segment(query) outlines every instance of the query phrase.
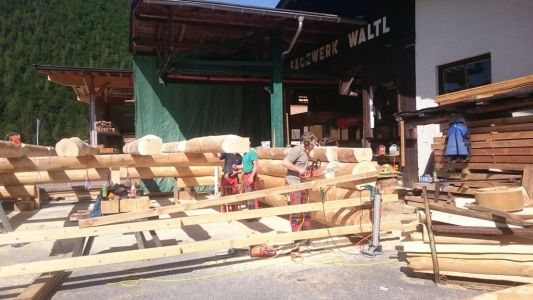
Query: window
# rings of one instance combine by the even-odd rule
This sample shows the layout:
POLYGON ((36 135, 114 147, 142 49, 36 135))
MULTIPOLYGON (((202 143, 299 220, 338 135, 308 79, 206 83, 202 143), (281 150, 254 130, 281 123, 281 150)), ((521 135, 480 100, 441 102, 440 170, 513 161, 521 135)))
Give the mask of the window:
POLYGON ((439 94, 443 94, 466 89, 491 83, 491 62, 490 53, 478 56, 460 61, 438 66, 439 84, 439 94))

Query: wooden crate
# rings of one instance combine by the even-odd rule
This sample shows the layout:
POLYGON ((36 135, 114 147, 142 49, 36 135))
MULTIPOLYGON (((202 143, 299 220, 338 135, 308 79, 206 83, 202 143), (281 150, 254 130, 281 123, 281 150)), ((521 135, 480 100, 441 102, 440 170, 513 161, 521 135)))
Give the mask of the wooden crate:
POLYGON ((119 201, 118 199, 114 199, 112 200, 102 200, 101 203, 101 213, 104 214, 111 214, 118 213, 120 212, 119 207, 119 201))
POLYGON ((128 212, 146 210, 150 208, 150 202, 149 197, 140 197, 138 198, 129 199, 123 198, 125 199, 120 199, 120 212, 128 212))

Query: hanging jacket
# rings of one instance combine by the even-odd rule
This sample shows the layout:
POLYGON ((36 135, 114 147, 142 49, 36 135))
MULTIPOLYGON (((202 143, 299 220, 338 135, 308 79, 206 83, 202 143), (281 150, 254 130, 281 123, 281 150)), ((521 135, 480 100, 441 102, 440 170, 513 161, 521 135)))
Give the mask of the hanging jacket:
POLYGON ((444 153, 445 156, 469 156, 468 133, 468 128, 464 122, 453 122, 448 129, 446 141, 447 141, 444 153))

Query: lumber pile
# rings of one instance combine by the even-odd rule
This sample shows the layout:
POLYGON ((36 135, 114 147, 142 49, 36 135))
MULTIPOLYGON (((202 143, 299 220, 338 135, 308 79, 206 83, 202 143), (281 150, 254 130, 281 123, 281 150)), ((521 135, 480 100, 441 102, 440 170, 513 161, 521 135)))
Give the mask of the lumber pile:
POLYGON ((495 96, 525 88, 533 87, 533 75, 529 75, 527 76, 521 77, 495 83, 446 94, 437 96, 434 100, 440 105, 444 105, 458 103, 472 100, 476 100, 495 96))
MULTIPOLYGON (((405 238, 402 244, 403 248, 400 252, 400 257, 404 257, 412 269, 416 272, 434 274, 431 246, 432 238, 434 241, 436 258, 440 275, 462 277, 466 279, 491 280, 525 283, 533 283, 533 255, 533 208, 526 208, 518 212, 509 212, 480 205, 476 202, 459 207, 453 201, 449 202, 433 199, 427 200, 430 213, 430 217, 423 211, 419 211, 419 220, 415 230, 406 230, 403 234, 405 238)), ((423 208, 425 204, 424 197, 414 196, 407 196, 410 205, 423 208)), ((502 204, 506 202, 506 196, 502 194, 499 200, 502 204)))
MULTIPOLYGON (((528 165, 533 164, 533 116, 523 116, 521 117, 513 117, 478 120, 466 120, 470 131, 471 155, 466 162, 456 162, 450 161, 443 154, 445 147, 445 137, 436 137, 432 146, 438 178, 447 184, 448 191, 456 194, 473 195, 474 190, 479 188, 510 187, 521 187, 522 173, 527 174, 528 165)), ((442 135, 446 136, 448 124, 441 124, 442 135)), ((533 186, 529 182, 523 185, 529 192, 533 192, 533 186), (531 188, 526 185, 530 184, 531 188)), ((532 177, 526 174, 524 178, 528 181, 532 177)))
POLYGON ((103 121, 96 121, 95 123, 96 131, 100 133, 119 133, 118 127, 112 122, 110 121, 105 121, 101 120, 103 121))

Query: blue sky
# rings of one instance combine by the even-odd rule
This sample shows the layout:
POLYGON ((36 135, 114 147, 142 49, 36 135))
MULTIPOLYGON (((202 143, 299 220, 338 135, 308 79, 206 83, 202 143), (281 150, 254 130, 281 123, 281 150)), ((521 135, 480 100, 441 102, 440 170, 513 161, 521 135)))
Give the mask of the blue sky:
POLYGON ((273 8, 278 4, 279 0, 212 0, 215 2, 221 2, 234 4, 243 5, 249 5, 253 6, 266 7, 273 8))

